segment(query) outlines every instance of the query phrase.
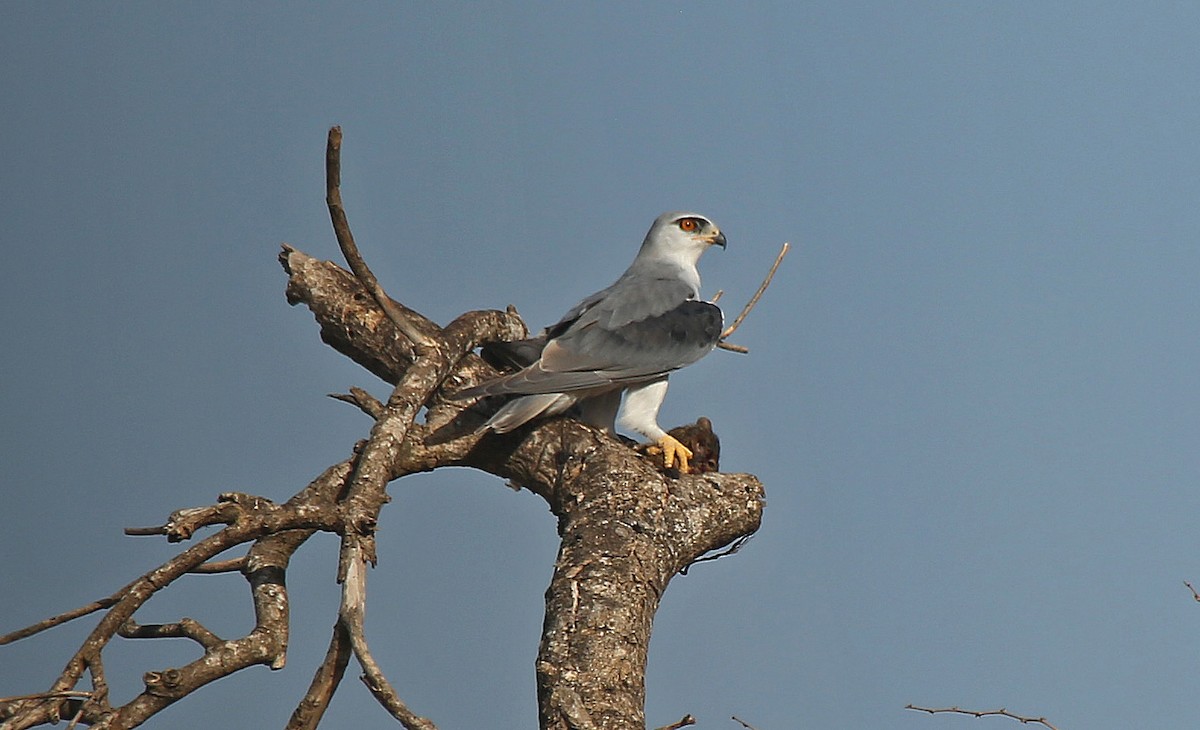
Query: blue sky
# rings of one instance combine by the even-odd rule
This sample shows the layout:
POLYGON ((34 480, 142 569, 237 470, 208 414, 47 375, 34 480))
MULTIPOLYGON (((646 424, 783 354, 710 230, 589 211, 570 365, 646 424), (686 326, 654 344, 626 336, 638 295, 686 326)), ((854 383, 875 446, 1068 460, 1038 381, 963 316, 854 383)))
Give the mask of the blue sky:
MULTIPOLYGON (((5 529, 0 532, 0 631, 106 596, 174 551, 157 540, 120 535, 232 489, 286 499, 368 432, 362 415, 323 396, 358 384, 384 395, 383 385, 320 343, 308 313, 285 305, 278 244, 337 258, 323 203, 323 145, 330 124, 344 127, 343 192, 359 245, 392 296, 444 323, 467 309, 515 306, 538 328, 622 272, 658 212, 687 207, 714 218, 731 242, 702 261, 706 295, 723 289, 729 309, 748 299, 784 240, 795 246, 771 290, 735 338, 750 354, 717 353, 672 378, 664 424, 710 416, 723 440, 723 468, 758 474, 769 503, 761 532, 738 556, 703 565, 671 584, 656 623, 648 677, 647 722, 656 727, 692 712, 704 728, 731 728, 734 714, 758 727, 951 728, 1015 723, 906 713, 905 703, 1012 709, 1071 729, 1193 725, 1200 680, 1194 646, 1200 611, 1182 582, 1200 579, 1196 556, 1200 233, 1200 10, 1186 3, 387 4, 48 4, 7 5, 0 35, 4 342, 0 352, 0 471, 5 529)), ((557 539, 545 504, 484 474, 450 470, 393 484, 369 595, 368 631, 377 657, 411 706, 446 728, 535 726, 533 662, 557 539)), ((293 562, 294 634, 286 670, 255 669, 207 688, 152 721, 150 727, 282 726, 321 657, 336 610, 336 540, 316 537, 293 562)), ((224 636, 246 631, 251 620, 243 582, 230 576, 187 579, 138 614, 147 623, 193 616, 224 636)), ((0 696, 44 689, 91 625, 85 620, 0 650, 0 696)), ((191 660, 185 641, 114 645, 108 676, 118 699, 138 690, 141 672, 191 660)), ((335 698, 328 727, 393 727, 352 677, 335 698)))

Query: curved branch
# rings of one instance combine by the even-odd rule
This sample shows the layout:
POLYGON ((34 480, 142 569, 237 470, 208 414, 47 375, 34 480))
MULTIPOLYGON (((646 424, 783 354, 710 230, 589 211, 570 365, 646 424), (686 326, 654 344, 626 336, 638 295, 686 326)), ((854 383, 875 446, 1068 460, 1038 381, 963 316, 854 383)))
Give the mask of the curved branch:
MULTIPOLYGON (((436 726, 430 721, 413 713, 401 699, 386 678, 370 651, 365 638, 364 626, 366 591, 366 580, 365 565, 362 556, 353 554, 347 557, 348 573, 343 583, 343 594, 341 608, 339 612, 340 621, 347 632, 354 653, 364 671, 363 682, 382 706, 408 730, 437 730, 436 726)), ((357 548, 351 547, 351 552, 356 552, 357 548)))
POLYGON ((334 126, 328 132, 326 152, 326 180, 327 192, 326 199, 332 223, 339 246, 353 273, 371 295, 377 305, 418 350, 433 343, 436 326, 423 317, 395 302, 385 293, 358 250, 345 215, 340 190, 340 153, 342 134, 340 126, 334 126))

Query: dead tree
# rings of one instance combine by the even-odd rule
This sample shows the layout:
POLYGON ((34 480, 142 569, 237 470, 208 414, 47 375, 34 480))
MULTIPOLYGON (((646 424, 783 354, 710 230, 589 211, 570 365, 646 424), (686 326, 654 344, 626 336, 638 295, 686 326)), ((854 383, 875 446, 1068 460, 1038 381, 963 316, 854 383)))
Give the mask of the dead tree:
POLYGON ((333 128, 327 146, 327 199, 336 235, 351 271, 285 246, 279 259, 288 276, 287 301, 307 306, 320 326, 321 340, 395 387, 385 403, 356 388, 342 397, 374 419, 369 436, 283 504, 243 493, 222 493, 213 505, 176 510, 160 527, 126 530, 131 534, 152 534, 192 544, 173 558, 98 601, 1 637, 2 645, 101 610, 102 617, 54 683, 45 691, 0 699, 0 730, 18 730, 63 720, 104 728, 133 728, 208 683, 256 664, 283 668, 289 639, 289 602, 285 579, 291 555, 318 530, 341 536, 339 571, 341 605, 326 655, 286 726, 290 729, 316 728, 353 655, 373 695, 406 729, 436 727, 407 708, 372 657, 363 630, 366 566, 377 561, 374 533, 392 480, 446 466, 470 466, 530 490, 545 500, 556 517, 561 544, 546 601, 544 626, 536 666, 540 726, 546 730, 644 728, 644 674, 653 617, 670 579, 707 554, 739 543, 758 529, 764 504, 763 487, 754 475, 711 473, 676 476, 662 473, 651 460, 619 440, 567 418, 553 419, 502 436, 473 434, 484 415, 444 396, 496 374, 473 350, 483 343, 527 337, 526 325, 513 312, 469 311, 443 328, 385 295, 357 252, 340 202, 340 129, 333 128), (160 625, 139 625, 134 615, 149 598, 188 573, 233 572, 244 575, 253 601, 255 627, 243 637, 222 638, 191 617, 160 625), (142 692, 124 704, 110 703, 102 653, 114 638, 191 638, 201 655, 184 666, 146 670, 142 692), (242 557, 218 559, 225 551, 244 546, 242 557))

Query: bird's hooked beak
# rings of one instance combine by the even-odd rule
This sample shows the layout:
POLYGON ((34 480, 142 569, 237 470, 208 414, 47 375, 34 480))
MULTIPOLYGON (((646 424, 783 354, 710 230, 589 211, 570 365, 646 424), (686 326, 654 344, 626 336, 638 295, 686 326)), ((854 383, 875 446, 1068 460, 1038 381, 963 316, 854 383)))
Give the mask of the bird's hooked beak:
POLYGON ((725 235, 721 231, 717 230, 712 234, 703 238, 711 245, 717 245, 725 249, 727 244, 725 235))

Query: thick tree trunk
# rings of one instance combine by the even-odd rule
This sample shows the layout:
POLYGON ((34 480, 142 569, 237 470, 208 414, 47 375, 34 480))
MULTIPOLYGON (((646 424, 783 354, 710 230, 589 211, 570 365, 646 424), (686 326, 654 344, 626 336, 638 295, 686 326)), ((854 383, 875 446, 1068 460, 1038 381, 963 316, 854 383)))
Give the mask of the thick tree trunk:
POLYGON ((757 530, 763 504, 761 485, 749 475, 693 476, 673 481, 620 453, 588 462, 569 488, 568 510, 560 514, 561 547, 546 601, 546 617, 537 666, 541 728, 558 730, 594 728, 644 728, 645 672, 652 623, 661 597, 672 577, 702 554, 757 530))

